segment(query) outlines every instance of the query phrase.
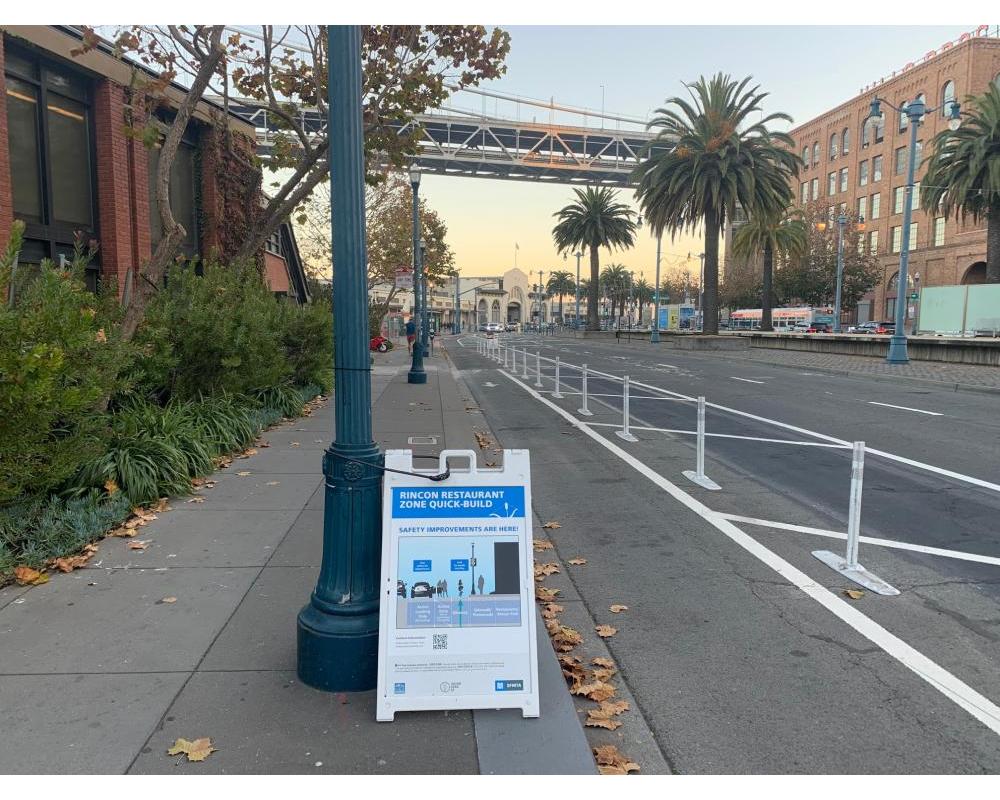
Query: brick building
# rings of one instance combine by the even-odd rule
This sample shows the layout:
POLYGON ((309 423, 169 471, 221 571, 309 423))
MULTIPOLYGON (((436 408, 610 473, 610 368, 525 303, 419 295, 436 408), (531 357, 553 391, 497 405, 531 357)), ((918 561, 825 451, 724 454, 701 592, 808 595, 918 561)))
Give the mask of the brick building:
MULTIPOLYGON (((947 127, 947 109, 952 99, 964 104, 966 96, 984 93, 992 82, 1000 82, 1000 40, 993 29, 984 26, 944 45, 861 90, 856 97, 789 131, 805 165, 793 187, 797 205, 816 203, 827 206, 831 218, 843 207, 865 219, 864 245, 881 258, 884 281, 861 300, 857 309, 845 309, 845 313, 859 321, 894 318, 902 231, 902 218, 910 131, 906 118, 883 103, 884 122, 879 128, 867 120, 871 101, 876 95, 898 107, 920 95, 932 112, 926 115, 918 131, 918 157, 917 182, 925 171, 919 164, 934 136, 947 127)), ((910 291, 918 287, 982 282, 985 278, 986 235, 985 221, 960 223, 919 209, 919 189, 914 195, 909 264, 910 291)), ((730 228, 726 236, 727 252, 732 233, 730 228)))
MULTIPOLYGON (((100 249, 88 272, 88 283, 95 287, 99 278, 114 279, 123 289, 127 272, 149 259, 162 232, 153 191, 158 149, 127 133, 128 86, 141 66, 114 57, 109 46, 73 56, 82 43, 81 32, 68 26, 7 26, 0 29, 0 243, 6 242, 15 218, 26 222, 23 264, 71 256, 76 233, 97 241, 100 249)), ((188 234, 180 249, 186 256, 226 256, 235 215, 246 214, 260 202, 260 169, 254 160, 255 133, 253 127, 206 100, 198 103, 171 169, 170 194, 171 209, 188 234), (229 131, 232 149, 222 147, 222 119, 229 131), (239 161, 238 180, 234 181, 233 158, 239 161)), ((263 256, 271 290, 303 301, 309 298, 290 225, 273 237, 263 256)), ((183 95, 183 86, 168 86, 165 101, 156 118, 166 123, 183 95)), ((132 120, 133 128, 142 128, 147 120, 132 120)))

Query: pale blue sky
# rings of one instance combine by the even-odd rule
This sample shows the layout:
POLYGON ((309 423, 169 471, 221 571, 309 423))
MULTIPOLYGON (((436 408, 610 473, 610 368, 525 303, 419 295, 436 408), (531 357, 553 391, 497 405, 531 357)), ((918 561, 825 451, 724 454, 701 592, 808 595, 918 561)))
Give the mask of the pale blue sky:
MULTIPOLYGON (((505 26, 513 36, 507 76, 482 88, 570 105, 601 109, 601 84, 605 85, 606 111, 644 118, 668 97, 684 92, 681 82, 719 71, 742 77, 750 74, 771 95, 766 102, 766 111, 785 111, 800 124, 857 95, 861 88, 966 31, 975 29, 975 23, 944 26, 870 26, 866 27, 772 26, 708 27, 704 26, 584 27, 562 26, 505 26)), ((444 217, 462 274, 494 274, 512 266, 514 242, 519 242, 518 266, 536 269, 576 268, 555 255, 551 242, 552 213, 571 199, 570 187, 489 180, 426 176, 420 191, 444 217)), ((602 261, 619 261, 652 279, 656 248, 649 235, 643 235, 637 248, 610 258, 602 252, 602 261)), ((680 269, 689 250, 696 256, 689 265, 696 273, 701 242, 686 237, 669 245, 665 238, 663 270, 680 269)), ((492 114, 497 107, 493 100, 466 95, 455 105, 492 114)), ((499 104, 500 114, 513 114, 515 109, 499 104)), ((547 113, 538 109, 539 120, 547 113)))

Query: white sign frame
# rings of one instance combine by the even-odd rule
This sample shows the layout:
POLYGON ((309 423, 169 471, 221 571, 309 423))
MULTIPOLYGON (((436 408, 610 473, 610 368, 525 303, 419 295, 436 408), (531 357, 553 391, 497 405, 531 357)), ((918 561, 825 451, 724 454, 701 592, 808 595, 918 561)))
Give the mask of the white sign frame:
MULTIPOLYGON (((448 480, 433 482, 421 477, 385 472, 383 494, 383 526, 376 720, 392 721, 397 711, 520 708, 524 717, 539 717, 538 666, 529 450, 503 450, 503 467, 479 469, 475 450, 445 450, 439 454, 439 463, 432 468, 414 466, 411 450, 386 450, 386 468, 431 475, 444 472, 450 459, 452 472, 448 480), (451 557, 451 539, 463 546, 471 538, 493 540, 493 571, 493 589, 499 588, 501 569, 508 583, 514 574, 509 563, 498 568, 497 544, 516 544, 519 624, 484 623, 455 628, 454 615, 457 607, 460 627, 464 613, 473 618, 472 606, 485 601, 456 597, 458 578, 445 590, 448 606, 425 606, 423 596, 412 608, 403 586, 403 604, 399 604, 397 579, 418 569, 431 568, 431 560, 411 558, 422 549, 444 548, 451 557), (466 501, 434 498, 457 488, 503 490, 503 497, 524 498, 523 515, 501 516, 484 507, 469 518, 454 510, 419 516, 421 507, 402 510, 404 502, 414 506, 430 503, 480 503, 477 499, 466 501), (435 651, 436 636, 443 632, 458 641, 455 654, 435 651), (482 525, 483 532, 422 534, 412 528, 473 528, 482 525), (431 500, 394 500, 394 490, 426 490, 431 500), (491 653, 479 650, 485 642, 502 640, 514 648, 491 653), (427 615, 437 622, 439 615, 453 623, 442 628, 427 624, 427 615), (440 663, 458 658, 460 669, 449 669, 440 663), (500 526, 488 521, 495 516, 510 521, 500 526), (400 568, 401 543, 408 556, 400 568), (463 601, 469 602, 468 610, 462 611, 463 601), (405 616, 403 627, 396 625, 405 616)), ((513 612, 515 595, 479 591, 480 596, 490 595, 492 619, 513 612)), ((462 569, 464 559, 448 558, 449 567, 462 569)), ((508 562, 514 550, 504 548, 508 562)))
POLYGON ((414 289, 414 268, 407 266, 404 266, 395 268, 394 277, 394 285, 397 289, 410 290, 414 289))

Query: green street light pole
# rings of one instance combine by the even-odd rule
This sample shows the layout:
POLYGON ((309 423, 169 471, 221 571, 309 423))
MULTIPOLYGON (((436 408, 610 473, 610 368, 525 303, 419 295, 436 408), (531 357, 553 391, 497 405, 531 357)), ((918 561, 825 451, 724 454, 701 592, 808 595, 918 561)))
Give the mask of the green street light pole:
POLYGON ((297 623, 297 674, 305 684, 326 691, 362 691, 376 686, 379 615, 379 587, 381 548, 381 493, 383 456, 372 437, 371 394, 367 304, 364 159, 361 82, 361 28, 356 26, 328 26, 329 77, 328 81, 333 259, 333 327, 335 346, 335 439, 324 454, 325 498, 322 559, 319 577, 309 603, 299 612, 297 623))
MULTIPOLYGON (((882 115, 879 103, 884 102, 896 111, 907 116, 910 124, 910 139, 908 157, 907 180, 905 187, 903 224, 899 270, 897 277, 897 285, 894 330, 890 340, 886 361, 893 364, 908 364, 907 339, 904 328, 908 286, 907 275, 913 193, 916 165, 917 128, 925 114, 941 110, 944 106, 934 109, 928 108, 919 97, 900 108, 876 96, 871 103, 868 119, 880 119, 882 115)), ((949 127, 952 131, 957 130, 960 125, 960 104, 951 100, 949 111, 949 127)))
POLYGON ((837 221, 838 225, 838 241, 836 287, 834 321, 834 333, 841 333, 841 305, 843 278, 844 260, 844 244, 843 239, 845 227, 848 221, 846 214, 842 212, 838 217, 837 221))
POLYGON ((574 254, 576 261, 576 281, 575 314, 574 329, 579 331, 580 325, 580 268, 582 253, 579 249, 574 254))
POLYGON ((423 278, 419 242, 420 238, 419 203, 420 169, 414 162, 410 168, 409 177, 412 190, 412 229, 414 273, 414 287, 413 285, 415 335, 412 351, 411 366, 406 379, 409 384, 426 384, 427 377, 423 364, 423 351, 422 320, 426 313, 426 309, 422 308, 421 297, 423 278))

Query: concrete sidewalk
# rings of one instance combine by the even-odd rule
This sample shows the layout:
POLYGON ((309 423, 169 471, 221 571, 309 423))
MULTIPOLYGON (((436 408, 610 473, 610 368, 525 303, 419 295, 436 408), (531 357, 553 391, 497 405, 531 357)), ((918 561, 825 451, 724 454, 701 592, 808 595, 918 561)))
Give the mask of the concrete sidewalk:
MULTIPOLYGON (((262 435, 269 446, 217 473, 200 503, 179 497, 135 538, 149 542, 146 550, 128 549, 129 539, 106 538, 88 567, 37 586, 0 589, 0 773, 438 773, 596 773, 593 759, 543 626, 539 624, 541 718, 524 721, 516 711, 400 713, 394 723, 375 723, 375 693, 326 694, 302 685, 296 677, 296 616, 315 584, 320 559, 324 492, 320 468, 322 452, 332 439, 333 402, 307 417, 282 424, 262 435), (217 750, 199 764, 165 754, 178 738, 210 737, 217 750)), ((377 357, 372 379, 375 434, 382 447, 407 447, 408 436, 434 436, 436 444, 413 447, 417 452, 435 453, 442 447, 476 449, 471 420, 446 359, 427 359, 428 384, 407 385, 405 347, 377 357)))

